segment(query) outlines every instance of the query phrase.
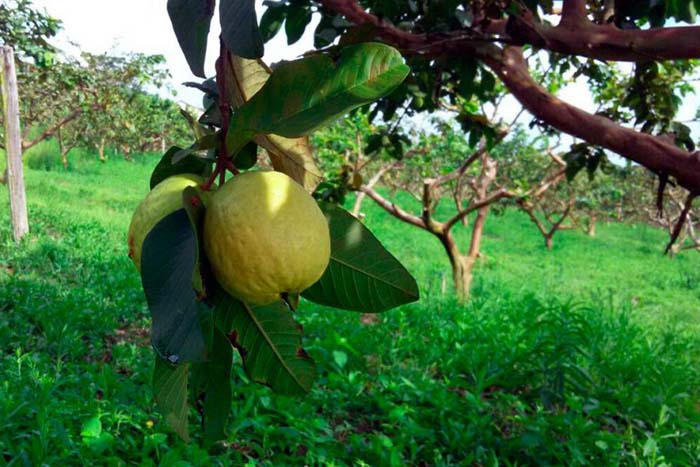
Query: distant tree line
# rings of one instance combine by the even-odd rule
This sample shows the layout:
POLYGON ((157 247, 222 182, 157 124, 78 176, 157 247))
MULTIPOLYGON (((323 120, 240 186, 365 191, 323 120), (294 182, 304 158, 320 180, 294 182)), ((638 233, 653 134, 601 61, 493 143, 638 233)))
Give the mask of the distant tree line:
MULTIPOLYGON (((9 45, 14 49, 18 76, 22 127, 22 148, 26 150, 49 138, 54 138, 58 143, 63 164, 68 165, 69 154, 74 147, 94 148, 101 160, 105 160, 105 148, 110 147, 120 152, 128 159, 133 151, 147 151, 160 150, 169 145, 186 141, 190 131, 187 122, 181 118, 178 104, 155 93, 163 87, 169 75, 165 68, 163 56, 134 53, 119 55, 82 53, 78 56, 72 56, 58 49, 51 41, 61 29, 61 22, 32 6, 30 0, 11 0, 0 4, 0 45, 9 45)), ((0 134, 0 148, 5 140, 0 134)))

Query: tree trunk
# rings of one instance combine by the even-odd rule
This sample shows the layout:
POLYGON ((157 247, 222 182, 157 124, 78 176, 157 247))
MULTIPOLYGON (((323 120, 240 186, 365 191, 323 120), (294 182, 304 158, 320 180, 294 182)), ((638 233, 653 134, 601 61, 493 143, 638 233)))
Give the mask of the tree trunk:
POLYGON ((126 161, 130 161, 132 160, 130 155, 131 149, 130 151, 130 146, 127 144, 125 144, 124 146, 123 144, 124 158, 126 161))
POLYGON ((551 250, 553 246, 553 233, 551 233, 544 236, 545 241, 545 245, 547 249, 547 250, 551 250))
POLYGON ((473 225, 470 246, 468 256, 475 258, 477 258, 480 252, 480 247, 483 235, 483 229, 491 206, 486 206, 481 208, 477 211, 477 215, 473 225))
POLYGON ((476 258, 461 254, 452 234, 449 230, 448 232, 438 235, 439 238, 444 247, 450 261, 452 272, 454 285, 456 294, 459 301, 464 302, 468 299, 473 276, 472 271, 476 258))
POLYGON ((587 229, 587 234, 592 237, 594 237, 596 232, 596 228, 597 216, 593 213, 589 218, 587 229))
POLYGON ((100 162, 104 162, 106 161, 105 152, 105 142, 104 138, 101 138, 98 148, 99 158, 100 162))

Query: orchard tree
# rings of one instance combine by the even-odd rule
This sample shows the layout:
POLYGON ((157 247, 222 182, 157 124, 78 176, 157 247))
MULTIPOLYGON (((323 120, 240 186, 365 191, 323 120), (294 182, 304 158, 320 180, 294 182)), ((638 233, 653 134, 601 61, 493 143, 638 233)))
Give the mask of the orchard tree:
POLYGON ((650 103, 663 102, 667 110, 675 108, 689 89, 671 87, 665 70, 671 69, 676 77, 685 77, 699 55, 700 27, 676 25, 695 21, 697 14, 698 0, 688 2, 645 0, 636 2, 585 0, 475 1, 415 2, 411 0, 301 0, 292 2, 282 0, 267 2, 268 7, 261 21, 264 38, 272 37, 284 23, 289 43, 297 41, 315 13, 320 14, 321 20, 315 31, 315 45, 318 50, 356 41, 378 40, 399 48, 413 71, 400 88, 380 102, 375 110, 389 117, 402 108, 412 112, 437 110, 439 100, 451 97, 453 89, 460 89, 462 96, 477 93, 482 100, 491 100, 488 90, 496 85, 496 77, 520 104, 530 112, 543 130, 556 129, 596 148, 604 148, 645 167, 657 175, 662 184, 671 178, 688 192, 683 203, 689 204, 698 194, 700 187, 700 158, 688 141, 686 128, 650 110, 650 103), (612 93, 608 104, 594 115, 556 97, 534 77, 523 52, 529 49, 539 51, 551 66, 550 74, 568 73, 588 80, 592 89, 603 86, 616 71, 615 62, 634 63, 633 88, 627 93, 612 93), (628 117, 615 112, 615 108, 632 110, 633 126, 628 117))

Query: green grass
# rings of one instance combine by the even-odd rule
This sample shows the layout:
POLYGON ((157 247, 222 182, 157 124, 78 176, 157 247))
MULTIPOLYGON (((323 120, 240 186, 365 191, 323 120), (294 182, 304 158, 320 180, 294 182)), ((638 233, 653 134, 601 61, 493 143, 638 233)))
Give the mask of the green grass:
MULTIPOLYGON (((527 219, 514 211, 489 221, 484 246, 486 258, 478 267, 471 303, 462 306, 441 290, 442 275, 450 273, 439 243, 428 235, 399 223, 368 203, 366 223, 416 276, 421 287, 422 301, 379 316, 377 322, 362 321, 359 315, 303 303, 299 318, 305 327, 305 345, 318 363, 319 379, 307 398, 277 397, 266 388, 251 384, 236 365, 229 443, 208 453, 196 438, 187 446, 173 435, 153 405, 150 387, 152 357, 147 334, 149 319, 138 276, 126 255, 126 231, 132 210, 147 191, 149 174, 156 158, 140 157, 131 164, 115 158, 101 165, 87 152, 67 172, 52 163, 26 171, 32 232, 19 247, 11 242, 6 195, 0 203, 0 461, 10 465, 379 465, 697 465, 700 461, 700 342, 698 332, 700 257, 692 254, 671 260, 661 256, 665 234, 643 226, 601 225, 594 239, 577 232, 562 232, 549 253, 527 219)), ((460 232, 459 241, 466 246, 466 232, 460 232)))

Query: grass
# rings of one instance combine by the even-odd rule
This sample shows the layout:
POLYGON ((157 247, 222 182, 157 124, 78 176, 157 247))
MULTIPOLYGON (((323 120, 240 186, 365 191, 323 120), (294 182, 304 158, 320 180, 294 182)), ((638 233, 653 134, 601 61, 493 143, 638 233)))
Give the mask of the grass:
MULTIPOLYGON (((697 465, 700 461, 700 341, 698 337, 700 257, 691 254, 671 260, 660 256, 665 234, 645 226, 601 225, 594 239, 577 232, 562 232, 550 253, 526 218, 512 211, 489 221, 484 246, 486 258, 478 267, 472 300, 463 306, 441 291, 442 276, 450 273, 439 243, 427 235, 398 223, 369 203, 365 207, 367 224, 416 276, 421 287, 422 301, 370 319, 305 303, 299 315, 306 332, 305 345, 317 362, 319 378, 308 398, 278 397, 265 388, 250 383, 236 365, 229 443, 206 452, 197 438, 187 445, 174 437, 153 405, 150 389, 152 353, 148 345, 148 316, 138 276, 126 255, 126 231, 132 210, 144 195, 154 158, 143 156, 130 164, 115 158, 101 165, 86 151, 67 172, 51 163, 28 167, 26 174, 32 232, 18 247, 11 240, 6 197, 0 198, 0 445, 1 461, 10 465, 351 465, 393 466, 414 465, 697 465)), ((466 232, 460 232, 460 243, 466 245, 466 232)))

